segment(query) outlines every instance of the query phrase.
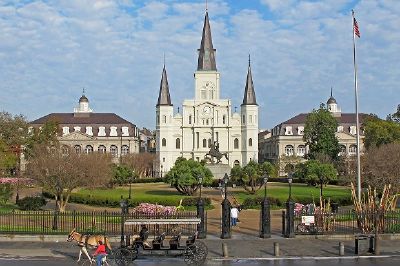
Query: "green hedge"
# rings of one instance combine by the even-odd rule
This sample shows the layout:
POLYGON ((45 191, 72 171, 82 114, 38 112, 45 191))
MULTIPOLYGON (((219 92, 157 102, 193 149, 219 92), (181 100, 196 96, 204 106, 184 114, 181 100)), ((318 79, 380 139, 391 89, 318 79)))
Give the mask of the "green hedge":
MULTIPOLYGON (((264 199, 263 197, 247 197, 243 202, 241 206, 242 209, 255 209, 260 207, 261 203, 264 199)), ((284 202, 277 198, 267 197, 268 200, 270 205, 278 206, 280 207, 284 206, 284 202)))
POLYGON ((138 178, 133 180, 132 184, 135 183, 162 183, 166 180, 163 178, 138 178))

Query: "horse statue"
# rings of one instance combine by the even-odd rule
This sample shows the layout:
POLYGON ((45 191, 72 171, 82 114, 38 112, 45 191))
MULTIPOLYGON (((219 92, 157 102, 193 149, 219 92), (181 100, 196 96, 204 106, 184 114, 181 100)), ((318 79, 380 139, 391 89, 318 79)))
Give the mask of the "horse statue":
POLYGON ((93 249, 97 247, 98 243, 98 241, 102 241, 107 247, 110 250, 112 250, 109 240, 106 236, 102 235, 87 235, 78 233, 75 228, 74 228, 68 236, 67 240, 68 242, 75 241, 77 242, 80 249, 79 256, 77 261, 80 262, 82 253, 86 255, 90 262, 92 259, 88 253, 87 248, 88 246, 93 249))
POLYGON ((218 142, 214 142, 214 144, 211 144, 210 147, 210 151, 207 153, 206 154, 204 158, 213 162, 213 158, 216 158, 217 160, 216 164, 221 163, 222 156, 223 157, 225 157, 228 161, 228 153, 221 153, 219 150, 219 146, 218 142))

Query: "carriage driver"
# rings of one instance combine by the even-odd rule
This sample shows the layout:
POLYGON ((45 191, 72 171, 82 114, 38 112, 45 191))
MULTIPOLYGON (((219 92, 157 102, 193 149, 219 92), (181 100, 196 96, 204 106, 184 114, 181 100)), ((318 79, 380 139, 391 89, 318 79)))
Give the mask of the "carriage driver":
POLYGON ((97 266, 101 266, 102 259, 107 255, 106 251, 106 247, 105 246, 101 240, 98 241, 98 246, 93 256, 96 256, 96 264, 97 266))

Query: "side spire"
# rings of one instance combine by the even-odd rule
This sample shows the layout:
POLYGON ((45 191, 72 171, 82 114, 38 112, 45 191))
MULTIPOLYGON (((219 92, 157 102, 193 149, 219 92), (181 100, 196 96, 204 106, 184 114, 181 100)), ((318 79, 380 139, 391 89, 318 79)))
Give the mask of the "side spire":
POLYGON ((213 47, 211 34, 211 30, 209 20, 208 12, 206 10, 202 35, 201 45, 199 51, 198 61, 198 65, 197 70, 200 71, 215 71, 217 70, 216 66, 215 55, 216 50, 213 47))
POLYGON ((162 73, 162 78, 161 78, 159 94, 158 101, 156 106, 163 105, 167 105, 172 106, 169 90, 168 80, 167 78, 167 74, 165 66, 165 61, 162 73))
POLYGON ((254 87, 251 70, 251 66, 250 55, 249 56, 249 60, 248 71, 247 76, 245 89, 243 101, 242 105, 257 105, 255 92, 254 87))

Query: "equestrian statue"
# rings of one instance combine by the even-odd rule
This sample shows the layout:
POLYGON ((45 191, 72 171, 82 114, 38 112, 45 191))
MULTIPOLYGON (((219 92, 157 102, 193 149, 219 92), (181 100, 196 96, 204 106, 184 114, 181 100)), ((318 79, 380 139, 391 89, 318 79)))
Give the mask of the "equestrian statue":
POLYGON ((228 153, 221 153, 219 150, 219 144, 216 140, 213 145, 212 143, 210 146, 210 151, 205 155, 204 159, 208 160, 213 163, 215 157, 217 160, 216 164, 221 163, 222 156, 223 157, 225 157, 228 161, 228 153))

